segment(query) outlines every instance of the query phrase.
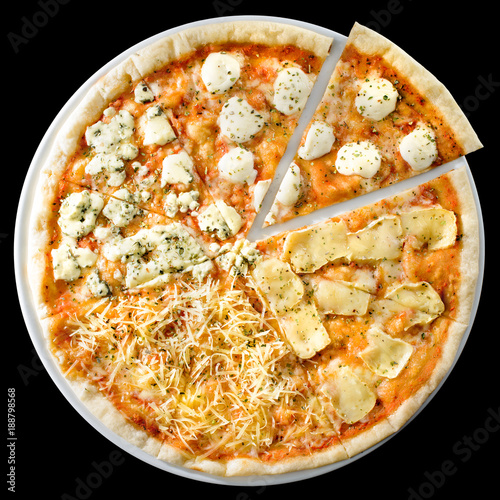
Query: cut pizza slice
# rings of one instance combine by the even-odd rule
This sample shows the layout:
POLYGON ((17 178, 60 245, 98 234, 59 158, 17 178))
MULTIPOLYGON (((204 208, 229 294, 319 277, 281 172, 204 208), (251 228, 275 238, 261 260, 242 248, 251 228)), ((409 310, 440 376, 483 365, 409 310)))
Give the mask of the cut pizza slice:
POLYGON ((242 232, 247 232, 306 103, 313 84, 331 47, 332 38, 295 26, 270 22, 262 23, 249 21, 230 23, 191 29, 166 37, 135 53, 103 76, 83 99, 60 133, 47 169, 48 173, 102 194, 122 197, 125 189, 130 193, 131 202, 142 208, 173 218, 198 209, 211 194, 213 201, 229 206, 240 215, 242 232))
POLYGON ((465 165, 421 185, 375 203, 304 228, 278 234, 255 244, 261 255, 261 261, 253 275, 257 287, 277 314, 278 322, 284 323, 283 334, 298 357, 315 362, 315 369, 310 371, 318 400, 335 427, 348 456, 352 456, 392 434, 414 413, 437 386, 451 366, 468 323, 472 307, 472 295, 478 272, 476 261, 469 256, 478 253, 478 221, 465 165), (296 331, 308 332, 297 345, 287 334, 285 321, 288 311, 306 302, 313 311, 322 333, 305 317, 297 316, 296 331), (316 347, 310 355, 304 347, 316 347))
POLYGON ((266 225, 282 222, 390 185, 456 159, 481 147, 480 142, 467 119, 447 89, 430 73, 394 43, 368 28, 355 24, 347 40, 346 45, 334 70, 322 99, 304 133, 297 152, 282 183, 266 221, 266 225))

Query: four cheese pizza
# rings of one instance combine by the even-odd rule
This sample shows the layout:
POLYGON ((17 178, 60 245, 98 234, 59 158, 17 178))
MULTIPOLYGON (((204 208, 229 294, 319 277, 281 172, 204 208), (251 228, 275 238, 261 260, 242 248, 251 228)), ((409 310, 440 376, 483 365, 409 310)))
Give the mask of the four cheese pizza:
MULTIPOLYGON (((30 282, 48 347, 70 385, 92 413, 117 434, 161 460, 218 475, 276 474, 321 466, 350 458, 397 431, 419 408, 449 370, 468 324, 478 275, 478 219, 465 165, 390 197, 292 231, 276 230, 275 235, 249 242, 247 236, 294 132, 318 76, 333 39, 302 28, 273 22, 234 21, 187 29, 166 37, 129 57, 95 84, 66 123, 40 176, 30 232, 30 282)), ((387 40, 377 47, 368 31, 356 24, 353 33, 366 44, 349 41, 266 220, 273 224, 376 189, 467 153, 480 145, 465 119, 451 104, 444 87, 419 85, 423 70, 413 62, 405 67, 395 61, 402 51, 387 40)))

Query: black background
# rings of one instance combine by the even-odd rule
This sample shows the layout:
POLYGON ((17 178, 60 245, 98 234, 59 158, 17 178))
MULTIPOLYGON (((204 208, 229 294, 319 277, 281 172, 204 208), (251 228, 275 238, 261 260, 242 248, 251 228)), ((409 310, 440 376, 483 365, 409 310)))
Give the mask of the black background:
MULTIPOLYGON (((499 469, 499 423, 486 429, 491 413, 499 411, 500 397, 498 370, 499 357, 498 294, 499 265, 496 235, 500 222, 498 206, 500 175, 500 156, 498 152, 500 76, 498 61, 497 15, 491 2, 447 2, 406 0, 342 1, 305 0, 272 2, 256 0, 184 1, 133 1, 126 3, 82 0, 10 2, 3 35, 4 59, 2 102, 4 128, 1 139, 0 191, 4 210, 0 218, 1 284, 5 293, 2 303, 3 358, 6 362, 4 412, 7 408, 8 387, 16 390, 16 493, 10 495, 25 498, 43 495, 48 499, 155 498, 181 495, 188 498, 247 499, 295 498, 320 494, 323 498, 452 498, 469 490, 482 499, 494 495, 499 469), (247 487, 215 485, 183 478, 155 468, 122 451, 91 427, 64 398, 39 362, 23 320, 16 292, 13 257, 16 209, 27 170, 46 129, 73 93, 108 61, 135 44, 158 33, 182 24, 223 15, 265 15, 291 18, 313 23, 347 35, 355 20, 378 31, 402 47, 440 79, 466 111, 485 148, 467 157, 481 200, 488 248, 482 297, 471 334, 458 363, 438 394, 414 421, 377 450, 339 470, 311 479, 284 485, 247 487), (112 461, 114 465, 97 477, 94 464, 112 461)), ((4 447, 6 472, 9 449, 4 447)), ((7 479, 1 488, 8 489, 7 479)))

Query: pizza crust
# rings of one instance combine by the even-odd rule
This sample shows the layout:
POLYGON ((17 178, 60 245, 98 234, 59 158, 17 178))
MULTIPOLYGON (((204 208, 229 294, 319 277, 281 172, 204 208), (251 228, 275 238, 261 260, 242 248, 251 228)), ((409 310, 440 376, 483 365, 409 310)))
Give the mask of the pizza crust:
POLYGON ((449 91, 439 80, 408 54, 398 46, 373 30, 359 24, 355 23, 348 37, 347 44, 351 44, 360 52, 371 56, 376 55, 380 56, 405 77, 416 87, 421 94, 426 96, 440 112, 454 132, 457 140, 463 149, 465 154, 472 152, 483 147, 478 137, 464 114, 449 91))

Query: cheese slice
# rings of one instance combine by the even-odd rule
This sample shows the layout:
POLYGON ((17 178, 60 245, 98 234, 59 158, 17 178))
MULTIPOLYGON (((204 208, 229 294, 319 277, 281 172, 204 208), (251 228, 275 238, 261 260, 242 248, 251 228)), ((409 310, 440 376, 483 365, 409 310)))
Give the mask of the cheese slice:
POLYGON ((398 376, 401 371, 407 363, 413 352, 413 347, 408 343, 402 340, 393 338, 377 327, 373 327, 369 329, 366 335, 369 345, 359 355, 367 365, 375 374, 392 379, 398 376))
POLYGON ((298 276, 291 270, 290 265, 276 258, 261 260, 256 266, 252 274, 260 291, 266 298, 272 310, 278 315, 284 313, 292 308, 301 301, 304 291, 304 285, 298 276))
POLYGON ((443 313, 445 308, 444 304, 439 295, 432 287, 429 283, 423 281, 415 283, 403 283, 390 290, 386 297, 406 308, 411 309, 420 313, 418 322, 424 324, 428 323, 443 313))
POLYGON ((280 317, 279 320, 280 326, 289 344, 297 356, 303 359, 308 359, 327 346, 330 342, 330 338, 322 322, 316 307, 312 301, 308 300, 302 300, 302 301, 280 317))
POLYGON ((350 282, 338 280, 331 281, 326 279, 322 279, 317 281, 315 285, 314 296, 320 310, 326 314, 351 315, 361 316, 366 314, 371 298, 371 294, 357 288, 350 282))
POLYGON ((299 273, 312 273, 327 263, 341 257, 345 256, 347 251, 347 230, 344 222, 333 222, 329 221, 310 228, 294 231, 288 234, 285 240, 283 251, 284 258, 290 262, 294 270, 299 273))
POLYGON ((449 247, 455 244, 457 236, 457 224, 455 214, 451 211, 440 208, 427 208, 412 211, 401 214, 401 221, 403 230, 405 235, 412 235, 416 237, 417 241, 421 246, 427 244, 428 250, 435 250, 449 247))
POLYGON ((402 243, 401 238, 403 233, 400 220, 397 216, 388 215, 380 218, 371 223, 366 227, 354 233, 349 233, 347 237, 348 250, 347 255, 349 259, 357 261, 395 259, 400 256, 402 248, 402 243))
POLYGON ((376 402, 376 397, 374 392, 363 382, 357 377, 349 367, 345 366, 336 366, 329 374, 328 378, 321 388, 321 390, 330 400, 335 410, 342 420, 349 424, 352 424, 360 420, 368 414, 373 408, 376 402))

